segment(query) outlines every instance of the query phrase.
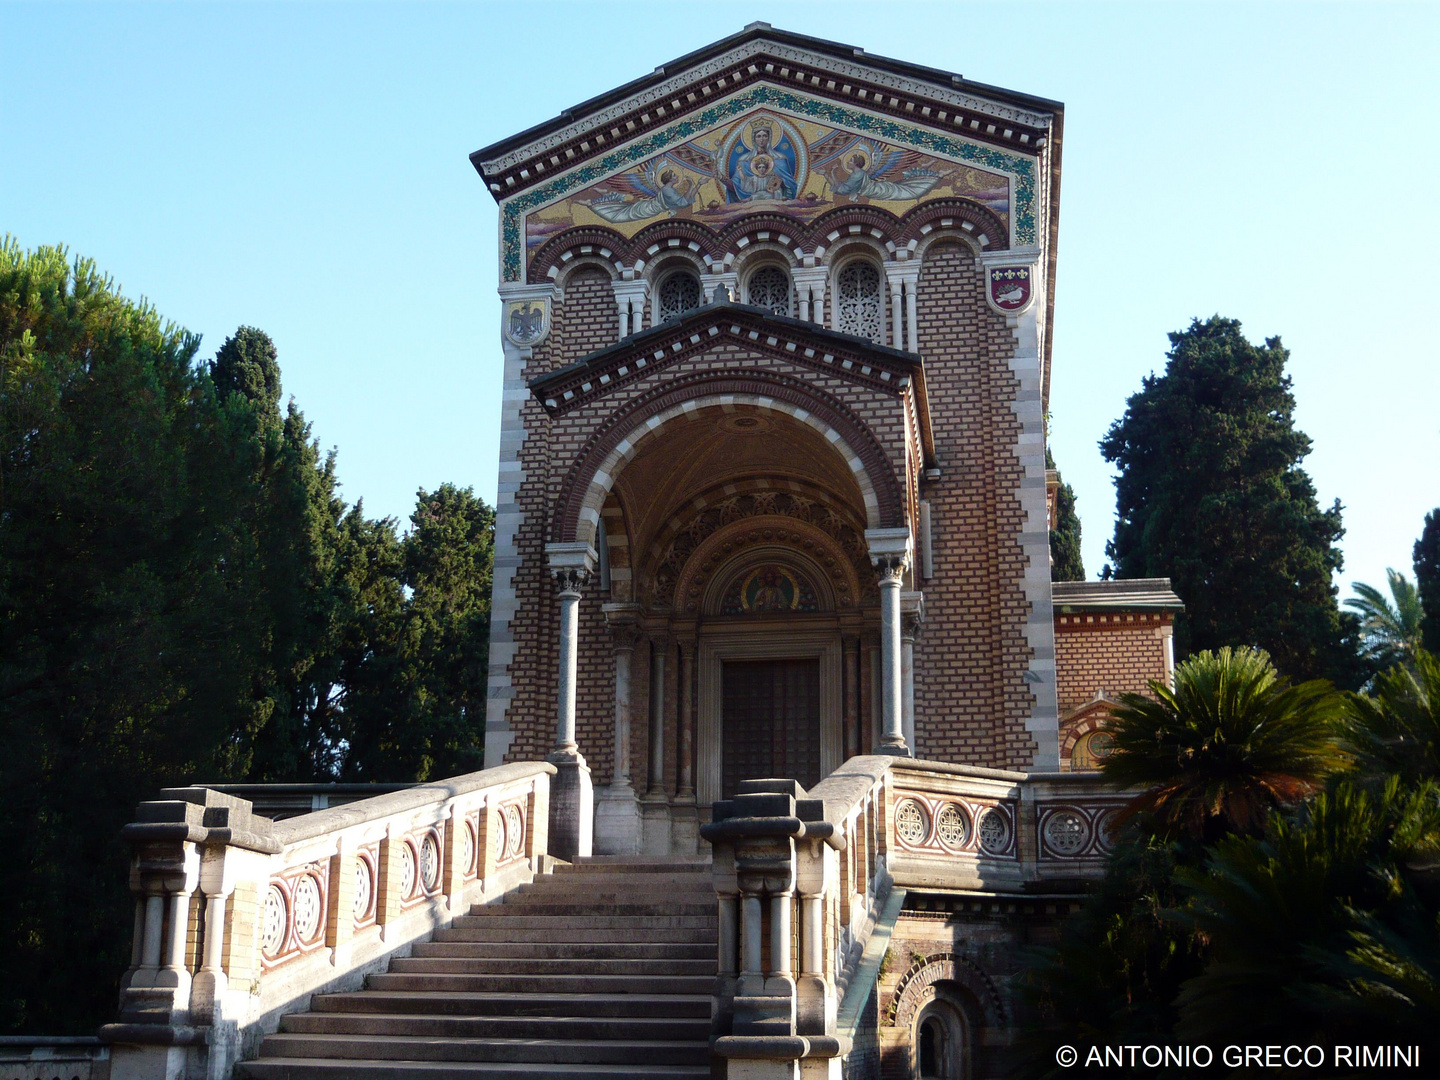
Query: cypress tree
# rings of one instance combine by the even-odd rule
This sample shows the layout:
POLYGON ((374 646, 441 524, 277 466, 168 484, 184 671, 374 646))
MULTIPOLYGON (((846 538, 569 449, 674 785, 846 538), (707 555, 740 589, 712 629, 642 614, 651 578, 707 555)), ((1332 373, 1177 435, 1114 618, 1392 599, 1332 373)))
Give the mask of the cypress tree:
MULTIPOLYGON (((1052 581, 1083 581, 1085 577, 1081 544, 1081 523, 1077 512, 1075 495, 1072 487, 1066 483, 1056 469, 1059 485, 1056 495, 1056 527, 1049 531, 1052 581)), ((1047 469, 1057 468, 1048 446, 1046 452, 1047 469)))
POLYGON ((1148 376, 1099 445, 1106 460, 1118 466, 1116 529, 1106 549, 1118 578, 1169 577, 1187 609, 1177 625, 1177 648, 1185 652, 1248 644, 1266 650, 1282 673, 1294 679, 1327 676, 1352 686, 1360 677, 1352 643, 1354 617, 1341 615, 1331 577, 1343 564, 1337 542, 1343 535, 1340 503, 1322 511, 1302 462, 1312 447, 1309 438, 1294 426, 1291 381, 1284 371, 1288 354, 1277 336, 1256 347, 1244 337, 1239 321, 1215 316, 1172 335, 1165 373, 1148 376))
POLYGON ((1433 654, 1440 655, 1440 507, 1426 514, 1422 536, 1415 542, 1413 550, 1413 563, 1419 600, 1422 611, 1421 634, 1424 648, 1433 654))

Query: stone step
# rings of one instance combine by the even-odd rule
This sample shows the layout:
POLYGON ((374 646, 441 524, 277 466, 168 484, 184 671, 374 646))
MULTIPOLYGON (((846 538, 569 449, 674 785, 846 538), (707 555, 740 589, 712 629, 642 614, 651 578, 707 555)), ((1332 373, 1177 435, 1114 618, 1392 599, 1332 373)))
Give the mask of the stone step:
MULTIPOLYGON (((616 924, 610 920, 558 919, 541 921, 539 926, 512 927, 506 920, 490 920, 481 925, 469 925, 438 930, 434 939, 439 943, 512 943, 530 945, 543 943, 606 944, 618 945, 653 942, 659 940, 677 940, 690 944, 705 944, 714 949, 719 938, 715 920, 699 920, 700 925, 671 925, 665 920, 656 920, 659 924, 616 924), (582 925, 588 921, 594 925, 582 925)), ((685 918, 674 920, 685 924, 685 918)))
POLYGON ((707 858, 691 858, 660 856, 616 855, 581 856, 572 863, 558 863, 555 868, 556 873, 582 872, 593 869, 618 868, 626 871, 643 872, 654 870, 666 870, 710 873, 713 862, 707 858))
POLYGON ((660 930, 672 928, 701 929, 715 927, 718 921, 716 908, 704 914, 696 913, 673 914, 661 913, 621 913, 571 914, 550 911, 534 913, 493 906, 477 909, 472 914, 455 917, 451 929, 465 929, 501 925, 517 930, 540 930, 548 934, 567 928, 583 929, 660 930))
POLYGON ((618 1018, 650 1017, 710 1019, 713 979, 703 993, 676 994, 583 992, 579 993, 533 992, 529 993, 453 992, 369 989, 357 992, 317 995, 312 998, 311 1009, 316 1012, 402 1015, 431 1015, 618 1018))
POLYGON ((281 1033, 341 1034, 451 1038, 495 1038, 524 1039, 547 1038, 643 1040, 653 1039, 669 1041, 709 1040, 710 1016, 683 1018, 663 1016, 474 1016, 404 1013, 312 1012, 288 1015, 280 1019, 281 1033))
POLYGON ((636 941, 527 941, 501 940, 486 942, 444 940, 416 943, 412 954, 417 957, 444 957, 486 959, 543 960, 547 959, 592 960, 676 959, 709 960, 713 968, 716 962, 717 950, 713 941, 656 941, 648 939, 636 941))
POLYGON ((709 902, 641 902, 621 897, 587 897, 582 893, 555 896, 540 894, 507 900, 502 904, 473 909, 465 918, 481 917, 506 918, 525 913, 560 915, 619 917, 628 916, 689 916, 694 917, 715 916, 718 906, 713 899, 709 902))
POLYGON ((500 974, 478 975, 418 974, 388 972, 369 975, 366 980, 366 989, 421 992, 502 993, 531 996, 532 992, 542 994, 641 994, 650 995, 689 994, 708 994, 713 991, 716 977, 697 975, 628 975, 500 974))
POLYGON ((705 1065, 709 1060, 709 1041, 639 1041, 617 1040, 448 1038, 330 1034, 279 1034, 266 1037, 262 1045, 261 1056, 287 1058, 343 1058, 362 1061, 417 1061, 584 1064, 705 1065))
POLYGON ((259 1058, 238 1065, 234 1075, 241 1080, 467 1080, 476 1076, 490 1080, 589 1080, 596 1077, 621 1077, 636 1080, 710 1080, 710 1066, 577 1064, 468 1062, 390 1061, 361 1063, 351 1059, 291 1058, 259 1058))
POLYGON ((423 956, 392 959, 389 969, 390 973, 489 975, 529 975, 537 978, 558 975, 625 975, 704 975, 713 979, 717 973, 717 959, 681 959, 659 958, 614 959, 547 958, 543 959, 481 958, 446 956, 423 956))

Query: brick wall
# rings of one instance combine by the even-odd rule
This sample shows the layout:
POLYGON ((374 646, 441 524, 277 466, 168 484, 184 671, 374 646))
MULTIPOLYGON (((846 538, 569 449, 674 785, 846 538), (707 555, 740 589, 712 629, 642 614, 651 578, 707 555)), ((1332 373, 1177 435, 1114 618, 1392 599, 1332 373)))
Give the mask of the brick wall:
POLYGON ((934 437, 942 478, 925 484, 924 495, 931 503, 935 578, 917 583, 925 592, 925 626, 916 647, 916 751, 923 758, 1005 768, 1027 768, 1033 761, 1036 744, 1024 726, 1035 700, 1023 677, 1032 655, 1022 633, 1028 607, 1022 588, 1026 565, 1019 539, 1025 518, 1016 493, 1025 472, 1014 452, 1021 428, 1011 409, 1019 383, 1007 365, 1016 345, 1012 334, 984 301, 982 277, 967 246, 953 243, 933 246, 926 253, 917 288, 919 348, 924 360, 934 437))
POLYGON ((1101 692, 1112 699, 1120 692, 1144 692, 1150 679, 1166 678, 1164 632, 1173 622, 1168 614, 1068 614, 1056 616, 1056 634, 1058 697, 1062 715, 1091 701, 1101 692))

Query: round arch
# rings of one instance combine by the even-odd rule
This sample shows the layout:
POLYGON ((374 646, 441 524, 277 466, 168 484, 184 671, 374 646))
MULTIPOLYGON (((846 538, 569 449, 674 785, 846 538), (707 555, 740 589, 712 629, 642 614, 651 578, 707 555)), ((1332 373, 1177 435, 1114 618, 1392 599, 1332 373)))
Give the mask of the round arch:
POLYGON ((756 372, 745 376, 719 376, 699 374, 668 382, 620 410, 593 436, 566 478, 552 518, 551 539, 555 542, 593 542, 604 501, 619 474, 645 441, 674 421, 701 409, 746 405, 763 412, 781 413, 815 431, 843 460, 856 481, 864 503, 867 529, 900 525, 904 504, 901 486, 883 448, 865 423, 843 404, 794 379, 756 372))

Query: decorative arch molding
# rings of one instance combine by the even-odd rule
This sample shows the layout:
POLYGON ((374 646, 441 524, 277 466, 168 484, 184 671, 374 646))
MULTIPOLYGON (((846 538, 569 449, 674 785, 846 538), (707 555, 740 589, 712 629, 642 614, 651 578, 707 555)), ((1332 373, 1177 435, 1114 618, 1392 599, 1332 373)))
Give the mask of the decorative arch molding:
POLYGON ((688 219, 669 219, 648 225, 629 240, 617 231, 601 226, 580 226, 563 231, 544 243, 530 259, 526 277, 533 285, 557 278, 568 261, 589 254, 617 268, 643 267, 648 260, 668 249, 683 248, 692 252, 717 271, 730 268, 749 245, 768 242, 785 251, 794 262, 805 258, 807 252, 818 258, 845 234, 870 235, 892 253, 903 248, 913 249, 936 229, 953 229, 965 234, 978 249, 991 251, 1009 248, 1009 231, 999 217, 982 204, 963 198, 945 198, 921 204, 901 217, 879 207, 858 204, 838 207, 806 224, 776 213, 762 212, 739 219, 718 232, 688 219))
POLYGON ((1080 739, 1102 728, 1111 717, 1115 702, 1106 698, 1102 692, 1096 698, 1074 710, 1060 721, 1060 728, 1063 733, 1060 750, 1060 759, 1063 764, 1069 762, 1080 739))
POLYGON ((737 560, 773 558, 777 561, 794 561, 808 567, 809 574, 826 595, 824 610, 845 612, 857 609, 862 595, 862 582, 851 553, 836 538, 810 523, 776 513, 733 521, 717 530, 694 549, 666 595, 659 580, 656 584, 656 601, 670 601, 671 610, 680 616, 717 615, 718 599, 716 592, 738 568, 737 560))
POLYGON ((931 996, 927 993, 936 983, 947 982, 961 989, 976 1003, 984 1026, 991 1029, 1008 1026, 1005 1004, 992 978, 969 958, 953 952, 944 952, 918 958, 904 974, 897 985, 886 1018, 887 1025, 904 1030, 912 1029, 918 1012, 931 996))
POLYGON ((672 586, 697 548, 716 531, 736 521, 773 513, 817 526, 834 539, 862 569, 868 567, 868 552, 863 537, 865 523, 838 493, 811 482, 769 477, 755 477, 716 485, 699 493, 688 505, 677 509, 673 517, 646 546, 657 556, 636 569, 653 578, 667 574, 672 586))
POLYGON ((565 479, 555 506, 550 530, 552 542, 591 540, 605 497, 625 463, 634 456, 643 440, 674 420, 702 408, 742 404, 785 414, 817 431, 843 457, 859 485, 865 503, 867 528, 887 528, 902 525, 906 498, 883 447, 865 423, 850 408, 797 379, 771 373, 755 372, 740 376, 699 372, 666 382, 617 410, 592 434, 565 479))

